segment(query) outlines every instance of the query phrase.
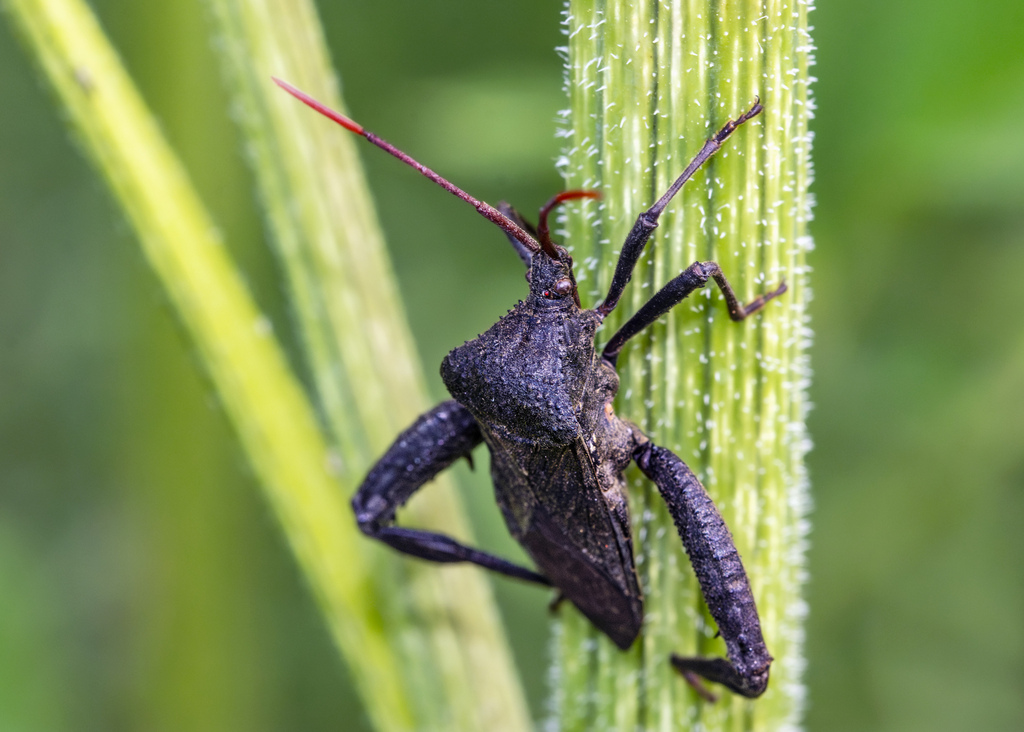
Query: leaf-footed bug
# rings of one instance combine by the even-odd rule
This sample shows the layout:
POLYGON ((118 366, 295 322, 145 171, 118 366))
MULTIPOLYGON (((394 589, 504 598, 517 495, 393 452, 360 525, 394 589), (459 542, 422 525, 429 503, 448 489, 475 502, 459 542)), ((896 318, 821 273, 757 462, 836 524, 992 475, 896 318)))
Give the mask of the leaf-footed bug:
POLYGON ((569 252, 551 241, 546 220, 552 208, 567 200, 598 196, 591 191, 568 191, 552 198, 542 209, 536 230, 505 203, 496 208, 473 197, 380 138, 283 81, 273 81, 312 108, 388 152, 466 202, 502 229, 528 269, 529 294, 485 333, 451 351, 441 364, 441 377, 453 397, 419 417, 375 464, 352 500, 359 528, 367 535, 411 556, 442 563, 469 562, 511 577, 555 588, 622 649, 629 648, 641 631, 643 602, 635 565, 623 472, 633 460, 657 487, 673 518, 729 658, 671 657, 671 662, 703 696, 713 699, 697 677, 721 684, 742 696, 758 697, 766 690, 772 658, 764 642, 750 584, 727 526, 694 473, 673 452, 652 443, 635 425, 616 416, 611 406, 619 385, 615 364, 625 343, 712 278, 723 293, 731 319, 741 321, 787 290, 784 283, 743 306, 715 262, 695 262, 657 292, 613 335, 599 354, 594 346, 597 328, 618 303, 661 213, 681 188, 738 127, 763 111, 759 101, 708 139, 680 176, 654 205, 639 215, 622 248, 607 295, 595 309, 582 309, 569 252), (395 526, 395 513, 422 485, 484 441, 489 448, 496 498, 509 529, 537 565, 538 572, 462 544, 445 535, 395 526))

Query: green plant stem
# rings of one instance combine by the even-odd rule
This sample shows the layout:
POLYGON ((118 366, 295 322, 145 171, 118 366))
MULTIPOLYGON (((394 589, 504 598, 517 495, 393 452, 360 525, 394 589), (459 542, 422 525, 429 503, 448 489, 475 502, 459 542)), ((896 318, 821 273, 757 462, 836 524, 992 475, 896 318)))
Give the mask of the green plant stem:
MULTIPOLYGON (((464 586, 461 572, 436 582, 427 582, 411 571, 410 585, 381 590, 381 571, 366 558, 366 541, 359 537, 334 475, 329 472, 329 450, 309 402, 287 364, 280 347, 227 256, 213 224, 88 7, 77 0, 4 0, 5 6, 49 80, 85 150, 110 187, 139 236, 140 243, 193 340, 305 574, 319 600, 336 641, 352 667, 370 717, 378 729, 526 729, 526 716, 485 588, 476 580, 464 586), (389 615, 408 606, 435 616, 427 636, 391 625, 389 615), (493 652, 504 693, 474 695, 488 680, 493 652), (481 614, 467 619, 448 607, 451 588, 461 600, 474 603, 481 614), (452 625, 466 622, 457 641, 452 625), (401 602, 405 590, 414 600, 401 602), (423 675, 429 683, 410 681, 423 675)), ((377 380, 365 388, 375 394, 395 394, 377 404, 382 415, 369 426, 344 421, 345 405, 337 398, 325 397, 333 430, 343 453, 342 477, 349 490, 369 456, 357 440, 368 429, 370 447, 377 447, 393 427, 387 420, 402 420, 424 401, 408 337, 400 327, 384 327, 398 312, 394 291, 370 216, 370 230, 359 233, 364 260, 372 263, 369 276, 383 308, 354 318, 379 342, 398 339, 385 364, 372 364, 394 384, 377 380)), ((317 136, 304 137, 305 118, 292 125, 286 116, 298 108, 280 97, 288 140, 306 148, 304 157, 283 154, 278 164, 313 168, 322 155, 317 136)), ((340 282, 325 275, 325 261, 342 254, 327 247, 313 266, 294 275, 309 278, 293 287, 298 297, 321 298, 340 282)), ((304 54, 316 51, 303 41, 320 36, 313 16, 300 23, 292 6, 269 17, 300 35, 285 38, 304 54)), ((280 205, 314 209, 306 218, 326 227, 327 200, 302 198, 302 188, 293 184, 280 205)), ((354 347, 328 330, 305 333, 313 351, 354 347)), ((365 375, 353 366, 313 357, 314 368, 339 368, 365 375)), ((328 85, 329 71, 317 65, 311 90, 328 85)), ((304 318, 318 317, 316 306, 302 301, 297 308, 304 318)), ((293 244, 298 235, 281 226, 279 236, 293 244)), ((269 131, 256 144, 275 145, 269 131)), ((330 379, 317 378, 318 387, 330 388, 330 379)), ((270 44, 268 36, 255 34, 254 39, 270 44)), ((336 326, 339 305, 330 312, 336 326)), ((366 421, 366 403, 357 406, 366 421)), ((457 511, 441 501, 441 510, 457 511)), ((328 186, 343 185, 331 177, 328 186)))
POLYGON ((695 260, 717 260, 742 298, 749 300, 785 278, 790 291, 748 322, 733 324, 715 287, 693 295, 631 345, 620 360, 621 386, 617 409, 640 424, 655 441, 675 451, 698 473, 731 528, 753 586, 768 647, 775 657, 768 693, 752 702, 725 692, 717 704, 704 703, 668 665, 668 655, 725 655, 675 530, 654 487, 634 475, 631 484, 639 569, 646 595, 646 619, 642 639, 624 654, 568 609, 558 635, 554 717, 560 730, 677 729, 679 724, 704 729, 783 729, 799 723, 802 699, 803 553, 808 499, 804 466, 807 359, 805 255, 810 246, 808 94, 810 51, 805 2, 699 2, 678 0, 640 4, 614 0, 570 0, 567 16, 569 109, 563 165, 567 188, 595 188, 604 194, 600 205, 569 207, 564 225, 592 303, 603 297, 621 245, 637 214, 658 198, 710 134, 761 97, 766 112, 740 129, 675 199, 662 219, 623 300, 604 330, 608 335, 660 286, 695 260))
MULTIPOLYGON (((314 6, 304 0, 266 0, 256 3, 233 0, 208 0, 218 27, 229 85, 250 150, 264 206, 289 284, 315 385, 325 418, 341 452, 340 479, 347 494, 352 492, 373 461, 428 405, 425 383, 356 150, 364 142, 310 111, 271 83, 271 75, 288 80, 333 107, 344 110, 314 6)), ((389 637, 405 675, 403 683, 420 729, 477 730, 525 730, 530 720, 487 579, 476 568, 436 566, 404 560, 366 540, 361 548, 374 567, 373 600, 387 618, 389 637)), ((441 476, 402 515, 409 525, 434 526, 470 541, 470 533, 450 481, 441 476)), ((352 674, 360 680, 367 660, 351 656, 352 674)))

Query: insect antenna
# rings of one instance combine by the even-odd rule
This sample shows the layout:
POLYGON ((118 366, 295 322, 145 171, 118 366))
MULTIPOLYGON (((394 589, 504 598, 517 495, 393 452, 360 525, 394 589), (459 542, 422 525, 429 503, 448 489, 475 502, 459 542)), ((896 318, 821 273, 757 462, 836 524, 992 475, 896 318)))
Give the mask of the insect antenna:
POLYGON ((389 143, 365 129, 356 122, 324 105, 285 81, 272 77, 273 81, 284 90, 311 108, 350 131, 363 137, 373 144, 417 170, 423 175, 454 195, 472 205, 483 216, 494 223, 525 246, 533 253, 541 251, 542 247, 529 233, 491 205, 475 198, 389 143))
POLYGON ((537 232, 539 242, 546 254, 553 259, 559 259, 551 239, 547 219, 550 212, 565 201, 579 199, 596 199, 601 197, 600 192, 589 190, 570 190, 556 195, 549 200, 540 210, 537 232))

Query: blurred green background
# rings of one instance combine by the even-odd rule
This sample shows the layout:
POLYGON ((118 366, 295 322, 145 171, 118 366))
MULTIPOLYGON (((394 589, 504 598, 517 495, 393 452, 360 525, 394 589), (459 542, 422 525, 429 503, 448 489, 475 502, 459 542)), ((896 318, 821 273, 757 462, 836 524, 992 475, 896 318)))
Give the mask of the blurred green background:
MULTIPOLYGON (((1024 720, 1024 3, 994 0, 982 8, 963 2, 826 2, 811 15, 817 45, 815 142, 814 363, 811 471, 815 504, 808 592, 809 730, 1021 730, 1024 720)), ((0 730, 367 730, 336 653, 204 377, 126 223, 69 138, 46 90, 7 25, 0 22, 0 681, 0 730)), ((531 212, 558 188, 554 119, 562 101, 558 2, 336 2, 320 6, 352 115, 486 200, 506 199, 531 212)), ((223 94, 202 3, 104 0, 93 5, 218 220, 259 299, 287 339, 289 316, 223 94)), ((460 204, 367 145, 364 157, 432 389, 443 397, 434 367, 450 347, 490 325, 524 290, 521 271, 502 236, 460 204)), ((500 581, 496 585, 536 717, 544 714, 547 624, 544 593, 500 581)), ((499 550, 509 545, 484 475, 457 469, 483 541, 499 550)))

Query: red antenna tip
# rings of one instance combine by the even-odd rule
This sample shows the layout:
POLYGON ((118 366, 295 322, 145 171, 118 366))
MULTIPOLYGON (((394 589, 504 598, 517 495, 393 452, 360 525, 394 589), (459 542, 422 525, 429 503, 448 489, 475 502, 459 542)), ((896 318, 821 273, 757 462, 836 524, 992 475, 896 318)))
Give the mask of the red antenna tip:
POLYGON ((322 104, 310 96, 288 83, 276 77, 272 77, 272 80, 280 87, 293 96, 298 99, 311 108, 349 130, 364 137, 365 135, 364 128, 354 121, 322 104))
POLYGON ((543 249, 552 259, 557 259, 557 253, 551 240, 547 220, 549 214, 554 208, 568 200, 583 199, 597 199, 601 198, 600 192, 593 190, 570 190, 558 194, 550 199, 541 209, 537 229, 538 239, 543 249))
MULTIPOLYGON (((327 107, 310 96, 276 77, 271 77, 275 83, 290 94, 311 108, 349 130, 362 136, 370 142, 418 171, 432 181, 462 200, 473 205, 479 213, 490 220, 516 239, 532 252, 539 251, 540 246, 531 235, 506 216, 487 204, 476 199, 428 168, 417 162, 407 154, 373 134, 365 131, 362 126, 345 116, 327 107)), ((552 246, 551 251, 557 257, 552 246)))

